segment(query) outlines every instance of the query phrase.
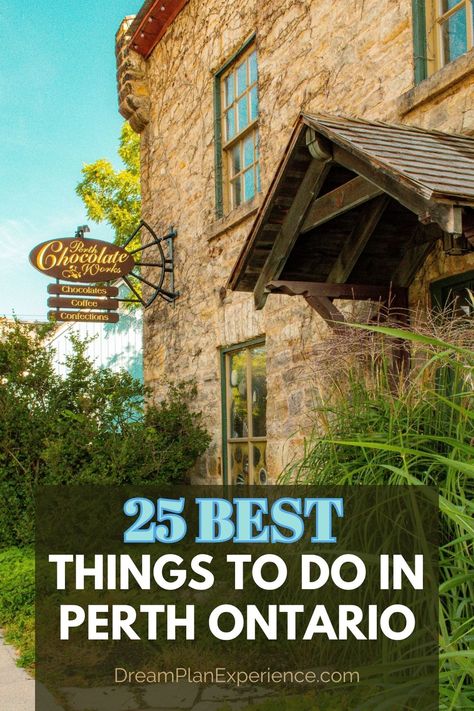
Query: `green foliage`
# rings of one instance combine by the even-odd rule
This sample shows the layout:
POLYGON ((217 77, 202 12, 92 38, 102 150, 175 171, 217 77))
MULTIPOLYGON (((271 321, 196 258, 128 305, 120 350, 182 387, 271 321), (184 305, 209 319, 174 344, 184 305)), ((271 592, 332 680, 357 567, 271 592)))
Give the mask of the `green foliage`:
POLYGON ((358 327, 370 347, 363 353, 354 348, 348 331, 343 353, 355 354, 347 359, 337 345, 328 379, 334 386, 322 388, 321 402, 316 411, 317 423, 303 459, 285 472, 283 479, 322 484, 430 484, 438 487, 441 517, 439 634, 440 638, 440 709, 474 708, 474 666, 472 648, 474 637, 474 572, 473 567, 474 515, 474 345, 472 323, 445 324, 447 337, 443 338, 425 326, 422 332, 403 331, 387 327, 358 327), (406 339, 412 350, 412 370, 395 378, 387 339, 406 339))
POLYGON ((5 627, 6 641, 16 646, 21 654, 18 661, 20 666, 30 667, 33 663, 35 647, 34 636, 34 594, 35 590, 34 569, 34 551, 28 548, 23 549, 12 548, 0 551, 0 626, 5 627))
POLYGON ((135 230, 140 220, 141 210, 140 185, 140 140, 138 135, 133 131, 128 123, 123 123, 118 153, 124 165, 123 170, 115 170, 111 162, 105 159, 100 159, 91 164, 85 164, 82 169, 83 180, 76 187, 77 193, 84 203, 86 208, 88 217, 96 223, 107 222, 114 230, 116 243, 122 245, 135 230))
POLYGON ((163 401, 156 407, 148 408, 145 415, 145 423, 149 445, 150 458, 148 462, 149 476, 155 472, 159 472, 158 481, 178 483, 183 480, 183 474, 189 471, 195 463, 198 456, 206 450, 210 442, 210 435, 202 428, 201 417, 190 411, 187 405, 197 396, 197 387, 193 384, 181 383, 177 385, 170 385, 167 400, 163 401))
POLYGON ((32 543, 34 528, 34 487, 43 484, 116 484, 170 482, 183 481, 199 455, 203 454, 209 443, 209 436, 202 424, 201 414, 190 411, 189 404, 195 393, 192 384, 170 386, 170 399, 149 407, 143 415, 144 387, 127 373, 95 368, 85 354, 86 344, 76 339, 72 355, 67 360, 67 377, 60 378, 54 370, 51 353, 43 343, 44 327, 38 329, 17 323, 5 328, 0 343, 0 546, 32 543))

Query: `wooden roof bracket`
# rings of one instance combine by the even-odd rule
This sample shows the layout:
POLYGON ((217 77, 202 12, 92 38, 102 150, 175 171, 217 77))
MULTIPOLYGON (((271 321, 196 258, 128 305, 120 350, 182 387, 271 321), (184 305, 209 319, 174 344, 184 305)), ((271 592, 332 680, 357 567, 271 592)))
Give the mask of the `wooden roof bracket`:
POLYGON ((352 209, 369 201, 378 196, 383 194, 383 190, 360 175, 318 198, 314 199, 310 206, 306 217, 301 227, 301 233, 308 232, 351 210, 352 209))
POLYGON ((408 291, 406 287, 391 284, 387 286, 377 285, 318 282, 311 282, 280 280, 268 282, 267 287, 269 293, 276 293, 294 296, 303 296, 309 305, 333 328, 337 330, 346 323, 344 315, 333 303, 333 299, 379 301, 395 309, 395 318, 402 324, 408 321, 408 291))
POLYGON ((268 295, 267 282, 280 276, 289 254, 299 235, 308 211, 315 197, 319 194, 330 167, 332 156, 328 153, 324 153, 322 159, 313 158, 308 167, 294 199, 284 219, 280 229, 275 239, 272 249, 265 262, 254 289, 254 297, 256 309, 262 309, 265 304, 268 295))
POLYGON ((323 296, 308 295, 304 297, 309 306, 315 310, 326 322, 329 326, 335 330, 339 330, 341 326, 346 323, 345 317, 341 311, 337 308, 329 297, 323 296))
POLYGON ((383 285, 361 284, 316 282, 281 280, 273 280, 268 283, 267 287, 270 293, 278 293, 292 296, 317 297, 326 297, 330 299, 377 300, 387 300, 394 297, 397 294, 403 295, 407 292, 407 288, 392 284, 387 286, 383 285))
POLYGON ((341 250, 326 280, 328 282, 345 282, 349 278, 356 263, 375 230, 390 200, 389 195, 384 194, 374 198, 364 209, 364 213, 361 220, 356 224, 343 245, 341 250))
POLYGON ((253 291, 257 308, 262 308, 269 292, 268 283, 282 276, 284 266, 300 234, 309 233, 353 208, 358 208, 358 218, 347 236, 338 231, 342 241, 340 253, 328 273, 318 266, 314 277, 336 282, 351 279, 351 274, 376 231, 388 200, 393 200, 417 217, 419 229, 414 231, 415 243, 405 244, 399 263, 384 271, 384 281, 408 287, 418 266, 437 242, 442 239, 446 253, 456 255, 474 251, 474 182, 468 173, 472 152, 472 140, 462 136, 432 132, 409 126, 397 126, 326 114, 317 116, 301 114, 295 125, 289 142, 228 281, 230 290, 253 291), (312 203, 298 191, 298 183, 308 170, 311 157, 314 162, 310 170, 337 165, 353 173, 342 186, 336 178, 334 189, 324 192, 314 190, 312 203), (439 166, 435 159, 439 153, 441 166, 460 174, 460 181, 433 177, 430 166, 439 166), (463 156, 462 166, 455 166, 460 150, 463 156), (419 135, 421 141, 419 154, 417 139, 419 135), (301 152, 305 147, 307 152, 305 158, 301 152), (390 147, 388 153, 379 148, 390 147))
POLYGON ((371 161, 362 160, 361 158, 345 149, 335 145, 333 151, 334 161, 346 168, 355 172, 378 187, 414 213, 418 215, 419 220, 424 224, 435 222, 440 226, 442 230, 451 234, 462 232, 462 207, 452 204, 435 202, 428 196, 415 191, 400 179, 396 178, 382 167, 371 161))

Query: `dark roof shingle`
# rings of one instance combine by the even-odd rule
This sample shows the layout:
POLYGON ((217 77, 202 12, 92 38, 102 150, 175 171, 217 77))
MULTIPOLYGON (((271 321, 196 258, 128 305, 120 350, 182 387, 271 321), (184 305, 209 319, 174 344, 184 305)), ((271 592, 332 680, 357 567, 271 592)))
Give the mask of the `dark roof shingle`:
POLYGON ((462 202, 474 200, 474 138, 466 136, 425 130, 417 127, 402 125, 391 125, 380 122, 370 122, 363 120, 336 116, 316 115, 304 115, 304 121, 326 137, 360 156, 370 157, 373 161, 408 180, 428 199, 445 199, 462 202))

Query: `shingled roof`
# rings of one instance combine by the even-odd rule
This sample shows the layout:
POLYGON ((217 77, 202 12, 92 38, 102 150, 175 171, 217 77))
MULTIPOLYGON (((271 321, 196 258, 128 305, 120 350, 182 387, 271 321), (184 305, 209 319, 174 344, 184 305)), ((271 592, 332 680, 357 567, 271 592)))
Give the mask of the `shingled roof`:
POLYGON ((329 139, 338 143, 354 153, 369 157, 382 168, 397 174, 427 199, 433 199, 458 201, 463 204, 474 202, 474 138, 466 136, 425 130, 417 127, 374 122, 345 117, 304 115, 304 121, 329 139))

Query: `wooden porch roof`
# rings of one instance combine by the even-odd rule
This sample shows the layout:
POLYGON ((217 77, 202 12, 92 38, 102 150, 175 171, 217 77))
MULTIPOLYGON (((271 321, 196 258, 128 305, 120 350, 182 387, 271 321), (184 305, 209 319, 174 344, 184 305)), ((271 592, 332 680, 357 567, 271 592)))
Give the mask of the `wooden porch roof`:
POLYGON ((257 309, 264 305, 270 282, 277 280, 300 282, 371 285, 407 287, 436 240, 449 233, 459 245, 463 231, 472 231, 474 211, 474 138, 337 116, 319 115, 301 115, 267 194, 227 285, 233 290, 254 291, 257 309))

